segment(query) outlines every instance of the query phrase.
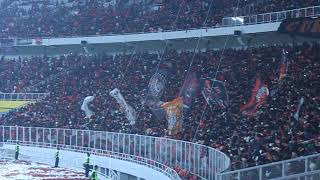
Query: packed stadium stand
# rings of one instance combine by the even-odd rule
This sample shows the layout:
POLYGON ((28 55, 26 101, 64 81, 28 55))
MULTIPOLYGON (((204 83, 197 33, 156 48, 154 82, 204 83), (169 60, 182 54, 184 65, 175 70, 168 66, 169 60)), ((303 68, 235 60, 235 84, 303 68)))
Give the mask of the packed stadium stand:
MULTIPOLYGON (((85 42, 81 41, 81 48, 85 48, 85 53, 58 54, 54 56, 45 55, 10 57, 2 57, 0 61, 0 93, 50 93, 42 100, 9 112, 0 118, 0 125, 12 126, 81 129, 136 134, 169 138, 191 142, 214 148, 226 154, 231 160, 230 170, 236 170, 320 153, 320 98, 319 94, 320 80, 320 51, 319 36, 309 39, 305 42, 297 41, 294 35, 288 36, 291 42, 270 43, 260 46, 242 42, 238 35, 235 41, 244 46, 232 47, 221 46, 216 49, 209 48, 199 49, 200 36, 195 47, 183 50, 173 47, 167 48, 168 41, 164 42, 165 49, 158 48, 151 51, 141 50, 110 54, 106 53, 100 54, 88 53, 85 42), (178 97, 183 97, 183 123, 174 134, 168 126, 168 112, 165 105, 179 101, 178 97), (162 80, 160 90, 157 98, 149 96, 154 74, 161 76, 154 84, 162 80), (123 105, 110 96, 110 91, 118 88, 128 104, 123 105), (136 122, 132 123, 128 117, 129 110, 123 109, 129 105, 136 111, 136 122), (88 105, 92 115, 88 115, 82 103, 89 96, 95 97, 88 105)), ((248 0, 182 0, 110 1, 39 1, 27 0, 7 1, 0 1, 0 37, 5 38, 28 37, 28 38, 103 35, 158 32, 216 27, 221 27, 224 17, 251 15, 281 11, 320 5, 320 0, 262 0, 258 1, 248 0)), ((182 169, 178 166, 173 166, 182 179, 198 179, 195 175, 182 169)), ((310 163, 320 170, 320 161, 319 157, 310 163)), ((256 36, 268 39, 267 35, 260 33, 256 36)), ((265 179, 271 179, 273 175, 281 172, 274 172, 265 179)), ((227 43, 230 37, 222 37, 227 43)))
POLYGON ((18 1, 3 1, 3 9, 0 13, 1 19, 0 37, 53 37, 70 36, 89 35, 116 34, 140 32, 159 32, 169 30, 185 29, 207 27, 221 26, 223 17, 230 16, 249 15, 294 9, 299 8, 319 5, 319 0, 272 0, 252 1, 242 0, 238 1, 232 0, 201 0, 197 1, 191 0, 176 0, 178 1, 164 0, 132 1, 120 1, 114 4, 107 1, 96 1, 92 0, 84 1, 60 1, 60 3, 53 1, 16 0, 18 1))
MULTIPOLYGON (((318 44, 309 45, 305 44, 300 46, 290 47, 274 47, 256 48, 248 50, 226 50, 223 64, 218 75, 219 80, 225 81, 230 100, 230 105, 227 109, 222 111, 219 109, 208 112, 200 119, 202 115, 200 109, 204 108, 206 102, 199 92, 195 100, 191 111, 186 118, 184 131, 175 138, 191 141, 195 135, 196 128, 201 120, 200 128, 196 138, 197 142, 215 147, 230 155, 234 161, 234 168, 244 167, 287 159, 301 155, 311 154, 320 150, 316 143, 319 138, 319 98, 317 94, 318 81, 320 69, 319 64, 316 60, 320 57, 318 44), (262 80, 267 83, 270 90, 277 90, 258 115, 250 118, 239 115, 239 109, 250 97, 251 91, 258 72, 262 80), (282 48, 287 49, 290 55, 289 76, 284 79, 280 86, 278 80, 282 48), (303 116, 298 122, 292 116, 295 112, 301 96, 305 98, 305 103, 302 111, 303 116)), ((3 118, 2 122, 10 125, 39 126, 54 127, 85 128, 87 124, 79 104, 88 94, 97 96, 92 107, 96 113, 89 125, 91 129, 121 132, 145 134, 157 136, 167 136, 165 121, 160 121, 154 117, 148 108, 142 106, 141 102, 143 94, 143 90, 147 89, 149 80, 155 71, 158 55, 145 52, 134 56, 128 55, 120 55, 114 58, 106 56, 93 58, 91 62, 85 61, 81 66, 68 72, 63 76, 58 76, 53 80, 36 88, 40 92, 50 91, 50 97, 39 103, 26 107, 3 118), (118 106, 107 93, 116 87, 121 89, 127 100, 140 110, 139 119, 135 127, 131 127, 122 113, 118 111, 118 106), (130 65, 121 63, 131 61, 130 65), (127 73, 123 79, 122 72, 127 73)), ((162 100, 167 101, 174 98, 182 84, 193 53, 172 51, 165 54, 162 66, 172 74, 162 100)), ((207 79, 214 76, 221 51, 207 51, 196 54, 196 60, 193 71, 199 74, 199 79, 207 79)), ((20 81, 12 81, 13 86, 20 81)), ((21 71, 27 75, 30 71, 21 71)), ((35 79, 31 75, 28 81, 35 79)), ((74 55, 73 59, 80 58, 74 55)), ((35 68, 41 70, 41 66, 35 68)))

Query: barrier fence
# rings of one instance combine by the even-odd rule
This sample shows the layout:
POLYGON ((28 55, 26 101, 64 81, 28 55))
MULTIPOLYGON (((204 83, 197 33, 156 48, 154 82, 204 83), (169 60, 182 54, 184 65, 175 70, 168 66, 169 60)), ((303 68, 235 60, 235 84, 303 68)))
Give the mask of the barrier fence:
POLYGON ((300 178, 304 180, 303 177, 312 177, 307 180, 320 180, 320 153, 312 155, 293 159, 263 165, 234 171, 222 173, 217 173, 217 180, 262 180, 281 179, 300 180, 300 178))
POLYGON ((0 93, 0 100, 4 100, 17 101, 25 100, 26 101, 35 101, 43 99, 50 94, 48 93, 0 93))
POLYGON ((222 22, 222 26, 225 27, 234 26, 249 25, 267 23, 276 22, 280 22, 284 20, 285 19, 291 18, 306 17, 312 17, 319 16, 320 14, 320 6, 312 6, 314 7, 309 7, 297 9, 283 11, 267 13, 255 15, 243 16, 231 17, 227 17, 223 18, 222 22))
POLYGON ((223 153, 215 149, 195 143, 163 138, 139 135, 108 132, 70 129, 32 127, 4 126, 0 126, 0 141, 4 142, 13 141, 18 141, 25 144, 32 144, 50 147, 54 147, 58 145, 65 148, 76 150, 86 151, 129 161, 133 161, 136 163, 142 164, 164 173, 172 179, 180 179, 178 174, 174 169, 178 167, 182 168, 202 179, 214 180, 217 173, 228 170, 230 163, 230 159, 223 153))

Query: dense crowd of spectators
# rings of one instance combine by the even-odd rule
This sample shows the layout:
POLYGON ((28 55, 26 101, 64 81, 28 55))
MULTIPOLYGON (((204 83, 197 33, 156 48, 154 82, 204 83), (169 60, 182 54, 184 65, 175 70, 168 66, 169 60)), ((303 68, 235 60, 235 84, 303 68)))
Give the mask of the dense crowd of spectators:
MULTIPOLYGON (((320 98, 318 92, 320 73, 320 65, 318 60, 320 56, 318 44, 303 44, 295 47, 286 46, 282 47, 276 46, 237 50, 229 49, 225 50, 223 59, 217 78, 225 83, 230 101, 229 107, 225 110, 208 108, 203 117, 202 112, 207 103, 199 91, 194 101, 191 110, 185 111, 183 132, 172 138, 193 141, 219 149, 232 158, 232 169, 244 168, 255 165, 263 164, 320 152, 320 98), (259 109, 256 116, 250 117, 240 114, 239 109, 250 98, 256 74, 260 74, 261 80, 267 84, 272 94, 265 105, 259 109), (279 68, 282 56, 282 49, 288 50, 289 67, 287 76, 279 83, 279 68), (300 113, 300 117, 297 121, 293 116, 302 96, 305 100, 300 113)), ((156 136, 168 136, 167 121, 157 119, 152 113, 149 108, 143 105, 141 99, 146 93, 151 76, 156 72, 156 67, 159 62, 159 54, 153 54, 145 52, 133 55, 125 55, 109 56, 105 55, 84 57, 74 55, 49 61, 47 57, 33 58, 26 63, 21 60, 10 63, 2 59, 1 63, 6 62, 5 72, 11 72, 11 76, 2 76, 10 80, 3 85, 8 88, 1 87, 3 91, 19 91, 14 86, 22 80, 27 84, 33 84, 33 81, 39 81, 51 74, 55 74, 50 80, 37 85, 35 91, 42 92, 50 92, 50 96, 43 101, 30 105, 19 110, 8 114, 0 119, 1 124, 12 125, 54 127, 89 129, 142 134, 156 136), (127 102, 137 110, 138 118, 135 125, 131 126, 114 99, 108 93, 115 88, 120 89, 127 102), (90 120, 84 117, 84 113, 79 109, 84 98, 90 94, 96 97, 90 108, 94 111, 95 115, 90 120), (61 74, 56 69, 70 67, 61 74)), ((166 68, 170 75, 164 94, 161 100, 165 102, 174 99, 177 95, 186 77, 193 52, 177 52, 172 50, 166 52, 160 64, 160 68, 166 68)), ((196 53, 192 71, 196 71, 199 79, 213 78, 216 73, 221 51, 208 51, 196 53)))
POLYGON ((30 85, 34 85, 48 78, 49 76, 59 74, 57 73, 62 73, 72 65, 76 64, 81 61, 81 57, 76 57, 71 55, 69 56, 62 56, 58 58, 56 57, 35 57, 29 58, 7 59, 1 58, 0 63, 0 79, 2 79, 0 82, 0 92, 21 92, 30 85))
POLYGON ((21 3, 10 3, 2 2, 7 6, 0 10, 0 15, 1 19, 0 26, 0 38, 15 37, 55 37, 68 36, 89 35, 116 34, 138 32, 156 32, 166 30, 184 29, 216 26, 220 26, 224 16, 244 15, 286 10, 312 6, 320 4, 319 0, 263 0, 259 1, 245 0, 178 0, 146 1, 147 3, 123 3, 119 3, 111 5, 101 1, 86 0, 88 1, 73 1, 58 3, 48 3, 51 1, 39 1, 43 3, 28 3, 24 1, 21 3))

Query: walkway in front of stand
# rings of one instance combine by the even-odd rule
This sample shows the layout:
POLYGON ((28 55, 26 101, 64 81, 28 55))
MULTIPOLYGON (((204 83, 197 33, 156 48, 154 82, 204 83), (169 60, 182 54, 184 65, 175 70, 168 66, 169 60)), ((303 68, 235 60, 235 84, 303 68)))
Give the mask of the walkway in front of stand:
POLYGON ((26 161, 20 161, 22 160, 17 161, 9 160, 0 160, 0 179, 3 180, 85 180, 89 179, 84 177, 84 173, 68 169, 62 168, 53 168, 47 165, 43 164, 26 161))

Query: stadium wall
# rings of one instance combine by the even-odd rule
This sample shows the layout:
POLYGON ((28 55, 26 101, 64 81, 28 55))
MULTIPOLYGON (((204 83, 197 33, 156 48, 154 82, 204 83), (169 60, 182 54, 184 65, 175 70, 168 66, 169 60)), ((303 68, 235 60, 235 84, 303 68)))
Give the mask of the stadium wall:
POLYGON ((179 31, 166 32, 150 33, 132 34, 118 35, 96 36, 86 37, 74 37, 54 38, 20 39, 17 43, 17 46, 35 46, 42 45, 46 46, 61 45, 78 45, 84 43, 82 42, 93 44, 100 44, 123 43, 133 42, 150 41, 156 41, 180 39, 206 37, 224 36, 229 35, 234 35, 235 31, 240 31, 244 34, 258 33, 265 32, 270 32, 277 31, 280 25, 280 22, 276 22, 272 23, 258 24, 253 25, 239 26, 230 27, 210 28, 189 30, 179 31), (19 45, 19 41, 26 41, 30 43, 19 45))

